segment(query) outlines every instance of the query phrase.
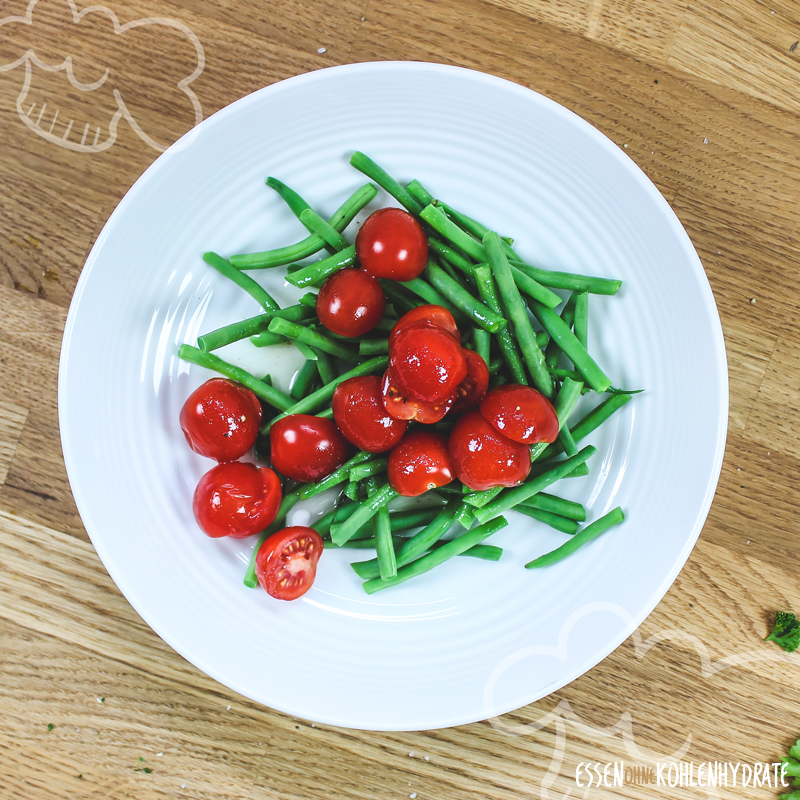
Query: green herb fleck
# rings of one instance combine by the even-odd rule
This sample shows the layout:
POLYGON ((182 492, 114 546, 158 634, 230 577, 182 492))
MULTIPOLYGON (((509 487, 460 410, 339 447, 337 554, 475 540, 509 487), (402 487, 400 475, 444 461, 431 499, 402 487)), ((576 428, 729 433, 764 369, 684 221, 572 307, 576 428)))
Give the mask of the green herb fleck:
POLYGON ((47 726, 48 733, 49 732, 53 730, 55 726, 53 723, 49 723, 47 726))
POLYGON ((789 653, 794 652, 800 645, 800 620, 791 612, 780 611, 776 613, 773 631, 766 637, 765 641, 773 641, 789 653))
POLYGON ((139 761, 144 762, 145 760, 145 758, 141 756, 139 756, 139 761))
POLYGON ((78 779, 83 779, 83 777, 82 773, 77 776, 78 779))

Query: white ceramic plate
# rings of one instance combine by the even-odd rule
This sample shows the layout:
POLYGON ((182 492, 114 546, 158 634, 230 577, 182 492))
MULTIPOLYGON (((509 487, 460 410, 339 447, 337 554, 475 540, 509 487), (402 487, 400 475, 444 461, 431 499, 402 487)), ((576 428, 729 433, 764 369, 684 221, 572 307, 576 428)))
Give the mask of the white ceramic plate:
MULTIPOLYGON (((247 697, 302 718, 343 726, 384 730, 423 729, 467 723, 523 706, 572 681, 610 653, 658 604, 687 558, 709 510, 722 462, 727 420, 726 361, 720 323, 704 270, 686 234, 664 199, 624 152, 587 123, 554 102, 505 80, 458 68, 418 63, 378 63, 338 67, 288 79, 240 100, 205 121, 155 162, 121 201, 92 249, 75 293, 64 336, 59 387, 60 424, 66 465, 80 513, 99 555, 122 592, 157 633, 197 667, 247 697), (565 540, 563 535, 519 515, 492 541, 506 549, 498 564, 462 557, 404 586, 367 597, 348 564, 365 551, 325 552, 314 587, 300 602, 280 603, 240 582, 253 542, 215 541, 202 536, 191 515, 191 492, 211 462, 192 453, 182 439, 177 416, 185 397, 210 374, 177 360, 178 345, 216 327, 258 312, 253 301, 206 266, 199 256, 210 249, 226 254, 265 249, 299 240, 305 232, 263 180, 275 174, 328 215, 365 179, 347 164, 354 149, 365 151, 401 180, 420 179, 435 195, 514 238, 525 258, 542 266, 621 278, 625 285, 615 298, 591 297, 590 348, 617 386, 647 389, 590 440, 599 446, 590 477, 560 482, 559 493, 586 503, 591 520, 620 504, 628 520, 565 561, 547 570, 525 571, 522 564, 565 540)), ((228 357, 285 380, 298 360, 258 350, 246 344, 228 357)), ((260 275, 283 303, 296 296, 276 271, 260 275)), ((382 192, 372 209, 390 202, 382 192)))

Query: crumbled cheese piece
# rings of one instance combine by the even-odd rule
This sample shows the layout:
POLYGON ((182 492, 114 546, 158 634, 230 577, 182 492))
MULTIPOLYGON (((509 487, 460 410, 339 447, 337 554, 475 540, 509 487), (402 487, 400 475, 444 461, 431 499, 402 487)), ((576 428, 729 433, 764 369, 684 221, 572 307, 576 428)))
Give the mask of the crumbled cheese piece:
POLYGON ((322 47, 321 47, 317 49, 318 54, 322 54, 326 53, 326 48, 322 47))

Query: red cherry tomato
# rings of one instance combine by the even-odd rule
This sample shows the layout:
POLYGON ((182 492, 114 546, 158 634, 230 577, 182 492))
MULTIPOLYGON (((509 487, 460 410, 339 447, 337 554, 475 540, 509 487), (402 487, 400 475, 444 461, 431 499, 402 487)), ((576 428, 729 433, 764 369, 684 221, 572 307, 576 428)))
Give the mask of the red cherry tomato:
POLYGON ((460 343, 461 337, 452 314, 442 306, 436 305, 421 305, 404 314, 393 327, 389 339, 389 348, 392 349, 397 333, 418 322, 428 322, 447 331, 460 343))
POLYGON ((451 335, 441 328, 429 322, 423 321, 412 324, 398 332, 390 349, 389 367, 397 387, 404 396, 425 405, 437 405, 453 394, 467 373, 466 363, 460 346, 451 335))
POLYGON ((421 423, 432 424, 439 421, 448 413, 454 402, 455 394, 450 396, 440 403, 430 406, 422 404, 405 396, 398 388, 391 372, 387 370, 384 374, 381 384, 381 392, 383 405, 390 416, 398 420, 414 420, 421 423))
POLYGON ((390 485, 402 496, 417 496, 427 491, 450 483, 455 477, 445 438, 436 432, 416 431, 406 435, 391 451, 388 460, 388 478, 390 485))
POLYGON ((324 546, 323 541, 317 532, 311 528, 302 526, 294 526, 283 529, 268 537, 262 544, 256 556, 256 576, 261 586, 273 597, 280 600, 294 600, 306 593, 313 583, 316 573, 316 567, 324 546))
POLYGON ((488 388, 489 374, 488 367, 483 357, 471 350, 464 348, 462 350, 467 366, 467 375, 457 388, 455 401, 451 410, 454 413, 460 413, 476 406, 484 397, 488 388))
POLYGON ((324 283, 317 297, 316 310, 321 323, 328 329, 340 335, 350 337, 359 336, 373 329, 382 319, 386 304, 386 298, 382 288, 374 277, 362 269, 354 268, 346 268, 336 272, 324 283))
POLYGON ((278 420, 270 429, 271 464, 280 473, 286 477, 299 482, 315 481, 327 476, 343 463, 347 459, 348 445, 335 423, 331 420, 310 415, 294 414, 278 420))
POLYGON ((381 392, 381 380, 377 375, 352 378, 341 383, 335 390, 332 401, 334 419, 347 440, 362 450, 377 453, 391 449, 402 437, 407 427, 407 422, 390 415, 385 408, 381 392))
POLYGON ((241 385, 222 378, 212 378, 204 383, 189 396, 180 413, 180 424, 189 445, 195 452, 221 462, 235 461, 249 451, 255 443, 261 422, 262 410, 256 395, 241 385))
POLYGON ((370 274, 378 278, 386 278, 402 281, 408 281, 419 276, 426 265, 428 256, 428 244, 426 236, 419 222, 410 213, 398 208, 386 208, 374 212, 364 223, 357 234, 355 244, 358 262, 370 274))
POLYGON ((532 444, 540 442, 553 442, 557 437, 559 429, 558 417, 550 401, 538 391, 528 386, 516 384, 507 384, 492 389, 481 402, 479 408, 482 415, 501 433, 512 440, 526 444, 532 444))
POLYGON ((241 538, 261 532, 275 519, 282 497, 281 481, 272 469, 241 462, 230 462, 215 466, 202 477, 194 493, 193 509, 196 520, 203 531, 212 538, 226 537, 241 538))
POLYGON ((516 486, 528 476, 532 466, 529 446, 511 440, 499 433, 476 409, 467 413, 456 422, 449 437, 448 447, 456 475, 469 488, 476 491, 498 486, 516 486))

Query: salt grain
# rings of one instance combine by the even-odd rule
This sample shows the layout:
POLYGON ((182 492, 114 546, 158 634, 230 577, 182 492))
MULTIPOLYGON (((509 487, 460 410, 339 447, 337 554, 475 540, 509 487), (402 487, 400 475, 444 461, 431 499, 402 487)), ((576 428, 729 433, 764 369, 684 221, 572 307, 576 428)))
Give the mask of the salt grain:
POLYGON ((186 784, 184 783, 182 784, 181 785, 181 789, 185 789, 186 788, 186 784))
POLYGON ((424 760, 427 761, 429 761, 429 757, 428 756, 424 756, 424 760))
POLYGON ((414 792, 409 795, 410 800, 411 799, 412 800, 417 797, 417 793, 415 792, 414 792))
POLYGON ((322 54, 326 53, 326 48, 322 47, 321 47, 317 49, 318 54, 322 54))
POLYGON ((414 755, 415 755, 413 751, 409 752, 409 757, 414 757, 414 755))
POLYGON ((706 138, 704 138, 703 141, 704 144, 708 144, 709 140, 706 138))
POLYGON ((756 304, 756 300, 755 298, 751 298, 750 300, 750 304, 754 305, 756 304))
POLYGON ((627 149, 627 144, 623 144, 623 148, 627 149))
POLYGON ((226 708, 226 710, 231 710, 231 706, 229 704, 226 708))
POLYGON ((163 752, 160 752, 155 755, 158 757, 159 757, 163 756, 163 752))

